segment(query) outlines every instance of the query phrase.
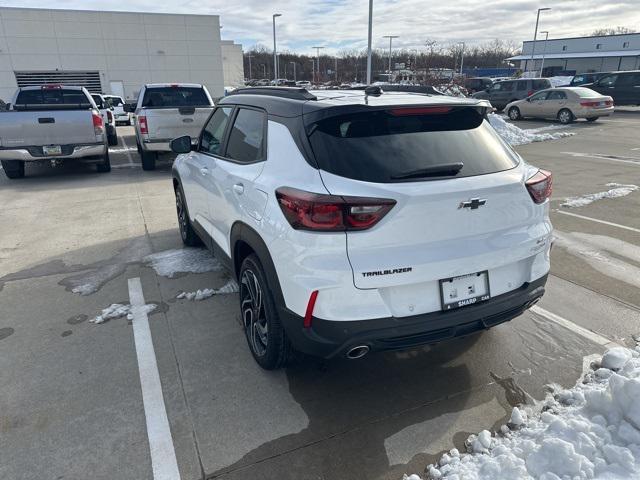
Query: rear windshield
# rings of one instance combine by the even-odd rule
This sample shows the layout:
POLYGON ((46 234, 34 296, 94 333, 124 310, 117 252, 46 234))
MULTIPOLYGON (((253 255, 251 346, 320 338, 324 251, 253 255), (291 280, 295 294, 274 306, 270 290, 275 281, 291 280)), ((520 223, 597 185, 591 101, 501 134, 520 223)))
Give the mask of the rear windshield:
POLYGON ((439 165, 463 162, 463 167, 454 177, 464 177, 492 173, 513 168, 518 162, 516 155, 498 136, 479 111, 474 108, 444 108, 446 112, 432 113, 433 109, 424 108, 425 114, 416 114, 417 110, 401 108, 362 113, 349 114, 323 119, 310 126, 309 139, 319 167, 324 170, 340 176, 368 182, 387 183, 441 179, 441 175, 400 180, 397 178, 409 173, 439 165))
POLYGON ((103 101, 101 96, 91 94, 93 95, 91 95, 98 108, 101 109, 105 108, 103 101))
POLYGON ((105 97, 106 100, 109 105, 114 107, 123 105, 124 103, 123 99, 119 97, 105 97))
POLYGON ((603 95, 589 88, 577 87, 572 89, 579 97, 586 98, 591 98, 600 97, 603 95))
POLYGON ((211 105, 202 87, 183 87, 178 86, 174 87, 167 87, 151 88, 146 90, 143 98, 142 107, 153 108, 190 107, 207 106, 211 105))
POLYGON ((88 109, 90 104, 88 99, 84 93, 80 90, 61 89, 57 88, 55 89, 47 89, 25 90, 19 92, 15 103, 18 105, 69 105, 80 104, 88 109))

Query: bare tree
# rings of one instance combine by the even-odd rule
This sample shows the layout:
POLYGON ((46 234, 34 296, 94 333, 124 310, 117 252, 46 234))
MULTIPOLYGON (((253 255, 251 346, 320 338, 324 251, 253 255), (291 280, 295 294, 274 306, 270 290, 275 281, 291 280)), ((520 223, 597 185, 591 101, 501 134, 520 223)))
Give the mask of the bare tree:
POLYGON ((627 27, 621 26, 614 27, 608 27, 594 30, 592 33, 585 35, 588 36, 602 36, 622 34, 626 34, 637 33, 637 31, 633 29, 627 27))

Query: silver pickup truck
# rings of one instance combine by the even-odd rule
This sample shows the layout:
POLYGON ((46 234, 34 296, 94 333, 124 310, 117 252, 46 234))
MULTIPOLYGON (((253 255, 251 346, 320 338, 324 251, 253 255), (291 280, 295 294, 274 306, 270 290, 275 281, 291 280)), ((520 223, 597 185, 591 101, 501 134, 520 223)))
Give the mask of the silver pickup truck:
POLYGON ((140 153, 143 170, 154 170, 159 152, 172 152, 169 143, 173 139, 187 134, 196 140, 214 107, 213 101, 205 86, 200 84, 178 83, 180 84, 147 84, 140 91, 136 105, 125 105, 125 110, 136 114, 135 129, 138 152, 140 153))
POLYGON ((98 172, 107 172, 111 169, 104 123, 95 103, 86 89, 82 87, 57 85, 45 85, 19 88, 12 100, 8 111, 0 111, 0 161, 7 177, 14 179, 24 177, 26 162, 49 161, 53 163, 84 160, 96 163, 98 172))

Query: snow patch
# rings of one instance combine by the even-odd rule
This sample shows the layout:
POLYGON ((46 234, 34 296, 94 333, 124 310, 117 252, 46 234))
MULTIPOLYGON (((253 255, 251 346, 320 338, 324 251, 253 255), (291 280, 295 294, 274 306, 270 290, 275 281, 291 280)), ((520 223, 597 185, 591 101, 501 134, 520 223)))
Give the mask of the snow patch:
POLYGON ((628 195, 639 188, 637 185, 629 184, 627 185, 615 183, 607 183, 606 186, 611 188, 609 190, 576 197, 568 197, 560 206, 567 207, 579 207, 587 205, 599 200, 607 198, 619 198, 628 195))
POLYGON ((506 122, 502 116, 495 114, 488 114, 489 121, 498 134, 508 143, 513 146, 528 144, 534 142, 539 142, 553 140, 574 135, 574 133, 562 131, 551 133, 540 133, 540 129, 524 130, 510 123, 506 122))
POLYGON ((172 249, 149 255, 144 258, 144 262, 153 268, 157 274, 165 277, 172 278, 179 273, 202 273, 214 271, 219 271, 223 268, 219 261, 206 249, 196 248, 184 248, 182 249, 172 249))
POLYGON ((182 292, 175 298, 180 299, 184 299, 198 301, 203 300, 210 297, 215 295, 236 293, 239 291, 239 287, 237 283, 233 280, 229 280, 224 286, 218 289, 209 289, 211 288, 199 289, 194 292, 182 292))
POLYGON ((427 479, 486 480, 536 479, 543 480, 578 479, 623 480, 640 479, 640 363, 640 352, 619 347, 607 351, 600 362, 600 368, 587 372, 581 382, 571 389, 556 391, 534 407, 527 407, 525 416, 513 410, 510 423, 524 422, 517 428, 502 427, 498 434, 492 436, 487 430, 471 436, 467 442, 468 453, 456 456, 451 452, 442 456, 438 463, 426 467, 427 479))
MULTIPOLYGON (((111 304, 110 306, 102 310, 101 314, 88 321, 95 324, 101 324, 109 320, 126 316, 130 321, 133 317, 132 311, 133 307, 128 304, 111 304)), ((155 304, 147 304, 141 307, 142 311, 148 314, 158 306, 155 304)))
POLYGON ((570 83, 573 78, 573 76, 555 76, 553 77, 549 77, 548 79, 551 83, 553 88, 554 87, 569 86, 570 83))

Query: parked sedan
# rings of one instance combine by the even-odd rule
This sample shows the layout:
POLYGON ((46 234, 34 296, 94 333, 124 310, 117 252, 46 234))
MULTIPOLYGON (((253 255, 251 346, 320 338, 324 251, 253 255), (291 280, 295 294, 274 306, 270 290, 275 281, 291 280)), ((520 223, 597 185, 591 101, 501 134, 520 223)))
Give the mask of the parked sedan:
POLYGON ((561 87, 543 90, 532 95, 525 99, 512 102, 507 105, 505 109, 510 119, 515 120, 526 117, 547 118, 555 118, 565 125, 579 118, 583 118, 591 122, 602 116, 610 116, 614 110, 612 97, 603 95, 590 89, 582 87, 561 87))

